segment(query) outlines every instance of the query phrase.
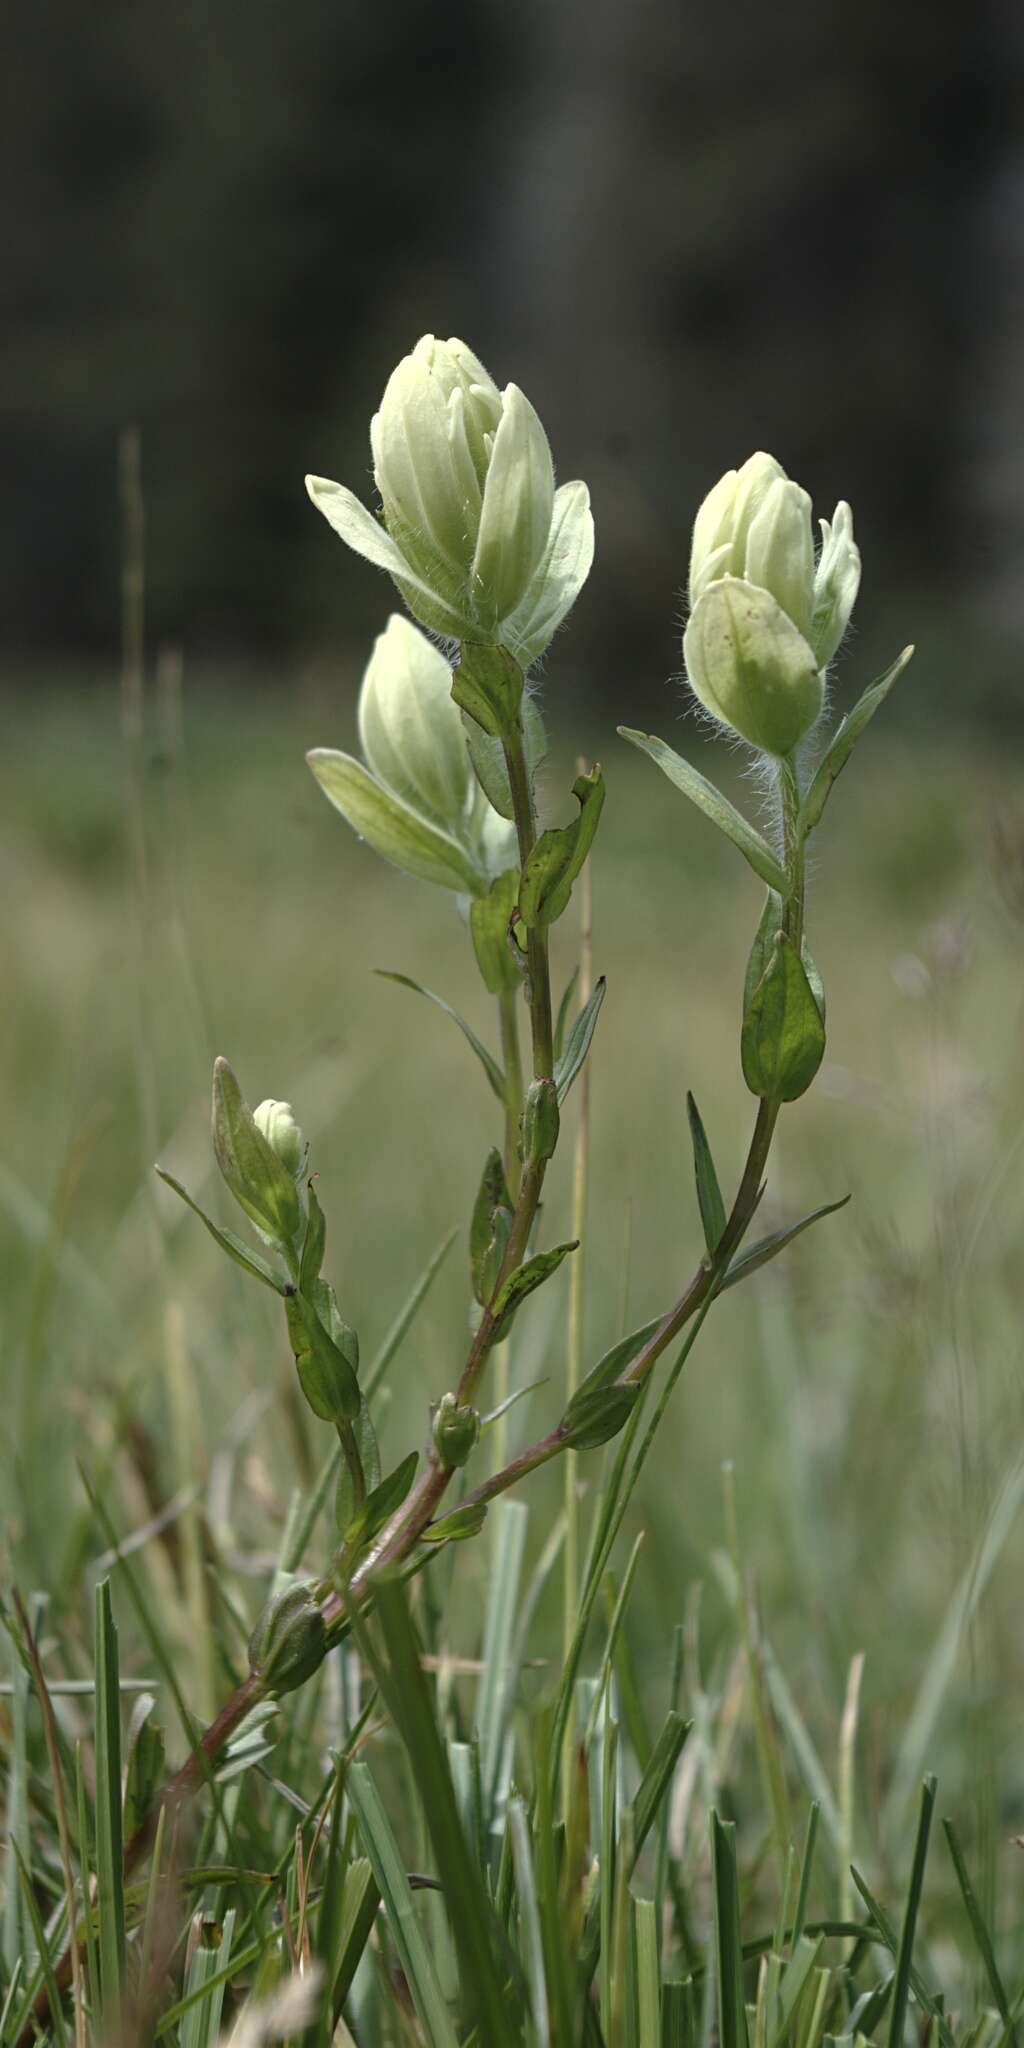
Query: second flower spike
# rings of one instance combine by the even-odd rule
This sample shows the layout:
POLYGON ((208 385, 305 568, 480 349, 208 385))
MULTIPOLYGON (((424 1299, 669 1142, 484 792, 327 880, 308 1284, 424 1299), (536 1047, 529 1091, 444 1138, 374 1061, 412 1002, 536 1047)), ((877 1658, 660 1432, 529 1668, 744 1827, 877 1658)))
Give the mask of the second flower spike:
POLYGON ((374 850, 406 872, 461 893, 481 896, 513 856, 515 831, 491 807, 473 771, 460 712, 452 700, 450 666, 438 649, 407 620, 395 613, 376 642, 360 688, 358 719, 364 762, 334 749, 316 748, 308 756, 311 769, 330 800, 374 850))
POLYGON ((860 557, 854 542, 850 507, 841 501, 831 522, 822 521, 822 549, 816 566, 810 498, 772 456, 759 451, 737 471, 729 471, 706 497, 696 517, 692 541, 689 586, 691 614, 683 645, 689 678, 697 697, 713 715, 765 753, 785 755, 798 745, 820 714, 824 698, 824 671, 845 632, 860 581, 860 557))

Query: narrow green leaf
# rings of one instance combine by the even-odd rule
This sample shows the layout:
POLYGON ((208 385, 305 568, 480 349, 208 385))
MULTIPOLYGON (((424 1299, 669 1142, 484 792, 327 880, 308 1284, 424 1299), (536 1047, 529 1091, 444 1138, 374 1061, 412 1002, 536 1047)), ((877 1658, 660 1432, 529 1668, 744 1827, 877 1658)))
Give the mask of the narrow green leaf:
POLYGON ((347 1774, 346 1789, 387 1915, 389 1928, 419 2018, 432 2048, 459 2048, 457 2037, 416 1912, 405 1868, 370 1769, 364 1762, 352 1763, 347 1774))
POLYGON ((740 1254, 731 1262, 718 1288, 719 1293, 736 1284, 773 1259, 815 1222, 844 1208, 852 1198, 848 1195, 831 1203, 820 1205, 794 1223, 768 1235, 740 1254))
POLYGON ((427 1543, 437 1543, 465 1540, 476 1535, 486 1519, 487 1507, 485 1503, 473 1502, 457 1508, 446 1516, 432 1523, 422 1532, 421 1541, 427 1543))
POLYGON ((302 1392, 313 1411, 321 1420, 352 1422, 358 1415, 361 1402, 360 1390, 352 1362, 325 1326, 323 1318, 312 1301, 293 1289, 286 1298, 286 1320, 302 1392))
POLYGON ((220 1248, 246 1271, 283 1296, 288 1291, 288 1282, 274 1270, 270 1263, 231 1232, 215 1223, 195 1201, 180 1182, 159 1164, 155 1169, 159 1178, 197 1215, 220 1248))
POLYGON ((519 868, 510 867, 495 879, 486 895, 477 897, 470 906, 470 931, 478 967, 488 993, 496 995, 516 993, 523 981, 523 963, 510 936, 510 923, 518 894, 519 868))
POLYGON ((394 1470, 368 1493, 362 1507, 353 1519, 345 1533, 349 1541, 370 1541, 384 1525, 409 1492, 419 1459, 419 1453, 414 1450, 409 1453, 394 1470))
POLYGON ((575 1395, 559 1426, 560 1436, 567 1446, 580 1451, 598 1448, 616 1437, 626 1425, 635 1407, 641 1391, 639 1386, 628 1384, 611 1386, 575 1395))
MULTIPOLYGON (((376 1489, 381 1479, 381 1462, 376 1432, 366 1401, 363 1399, 352 1427, 363 1474, 364 1487, 369 1495, 376 1489)), ((356 1496, 352 1474, 339 1444, 339 1462, 334 1468, 337 1474, 334 1501, 334 1521, 339 1537, 343 1537, 356 1513, 356 1496)))
POLYGON ((1008 1998, 997 1965, 992 1939, 969 1875, 952 1819, 947 1817, 942 1823, 969 1922, 978 1952, 985 1970, 996 2007, 1013 2040, 1015 2035, 1008 1998))
POLYGON ((96 1862, 101 2004, 104 2029, 116 2034, 124 1983, 125 1943, 121 1785, 120 1705, 117 1633, 112 1612, 109 1579, 98 1583, 95 1594, 95 1762, 96 1862))
POLYGON ((579 978, 580 970, 578 964, 574 969, 567 983, 558 1008, 553 1037, 553 1047, 556 1066, 562 1057, 570 1013, 571 1000, 579 978))
POLYGON ((604 801, 605 790, 600 768, 596 766, 590 773, 578 776, 573 786, 573 793, 580 805, 579 815, 571 825, 542 832, 523 866, 519 892, 519 908, 523 921, 529 928, 549 926, 563 914, 570 900, 572 888, 584 865, 596 832, 604 801))
POLYGON ((536 1254, 512 1272, 502 1286, 491 1307, 493 1317, 504 1333, 514 1315, 525 1299, 556 1272, 566 1257, 578 1248, 578 1239, 557 1245, 547 1251, 536 1254))
POLYGON ((886 673, 866 690, 851 711, 840 723, 815 774, 801 807, 798 824, 802 836, 806 838, 819 822, 832 788, 848 759, 856 742, 907 666, 914 652, 913 646, 907 646, 886 673))
POLYGON ((722 1822, 714 1810, 711 1817, 712 1876, 714 1899, 714 1918, 718 1995, 718 2023, 721 2048, 749 2048, 743 1982, 743 1956, 741 1943, 735 1824, 722 1822))
POLYGON ((566 1041, 564 1052, 557 1058, 554 1076, 559 1106, 564 1102, 586 1058, 595 1030, 598 1016, 606 991, 606 977, 600 976, 590 997, 573 1022, 566 1041))
POLYGON ((310 1180, 307 1191, 307 1220, 301 1256, 299 1285, 303 1294, 310 1295, 315 1282, 319 1279, 325 1251, 326 1222, 313 1182, 310 1180))
POLYGON ((437 1247, 385 1336, 378 1351, 362 1378, 366 1401, 371 1398, 412 1325, 436 1275, 459 1233, 455 1225, 437 1247))
POLYGON ((505 1083, 503 1074, 498 1064, 462 1017, 441 997, 412 978, 396 971, 377 970, 379 976, 419 993, 454 1021, 481 1062, 490 1085, 498 1100, 505 1103, 505 1083))
POLYGON ((570 1409, 580 1397, 613 1384, 628 1367, 660 1325, 663 1318, 656 1317, 620 1340, 607 1351, 581 1380, 570 1409))
POLYGON ((617 729, 621 737, 648 755, 666 775, 737 847, 754 871, 772 888, 783 894, 787 894, 788 884, 784 869, 765 841, 734 806, 688 762, 660 739, 620 725, 617 729))
POLYGON ((687 1106, 699 1208, 708 1252, 713 1255, 724 1232, 727 1218, 719 1182, 706 1132, 693 1093, 687 1092, 687 1106))
POLYGON ((497 1210, 502 1209, 511 1216, 513 1205, 507 1186, 501 1155, 497 1148, 492 1147, 487 1155, 471 1219, 469 1237, 470 1269, 476 1299, 483 1304, 487 1296, 483 1293, 485 1264, 494 1236, 494 1217, 497 1210))

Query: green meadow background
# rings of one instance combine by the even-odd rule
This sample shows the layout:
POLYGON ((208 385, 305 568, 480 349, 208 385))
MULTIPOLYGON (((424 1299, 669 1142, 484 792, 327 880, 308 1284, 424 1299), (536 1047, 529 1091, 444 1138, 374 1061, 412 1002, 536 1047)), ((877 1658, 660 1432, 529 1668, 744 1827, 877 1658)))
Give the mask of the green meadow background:
MULTIPOLYGON (((66 1666, 88 1668, 92 1584, 103 1547, 79 1473, 101 1487, 121 1537, 173 1512, 134 1554, 160 1605, 196 1711, 221 1697, 203 1557, 228 1558, 238 1608, 258 1600, 295 1488, 307 1485, 323 1454, 294 1399, 291 1364, 275 1300, 229 1264, 151 1171, 157 1158, 227 1221, 231 1205, 212 1174, 207 1105, 213 1055, 228 1054, 250 1099, 288 1097, 306 1129, 328 1219, 328 1272, 369 1356, 443 1236, 461 1229, 391 1376, 384 1463, 424 1436, 428 1404, 454 1381, 466 1331, 465 1223, 497 1108, 465 1041, 441 1014, 373 972, 396 967, 439 991, 497 1043, 454 899, 396 874, 358 843, 315 788, 302 759, 309 744, 352 744, 354 676, 321 669, 272 694, 186 678, 166 659, 147 688, 142 735, 126 733, 116 684, 99 679, 90 698, 50 686, 6 700, 0 782, 3 1111, 0 1163, 3 1355, 2 1496, 7 1563, 22 1589, 46 1588, 66 1666)), ((753 1573, 763 1637, 806 1736, 832 1783, 851 1659, 862 1652, 856 1856, 874 1870, 905 1833, 925 1764, 993 1880, 1015 1883, 1024 1813, 1020 1575, 1024 1543, 1024 1401, 1021 1388, 1024 818, 1013 761, 977 738, 923 734, 880 718, 863 741, 815 843, 808 930, 830 1003, 828 1059, 810 1096, 784 1114, 762 1215, 772 1225, 849 1192, 851 1203, 718 1307, 701 1337, 628 1523, 646 1534, 629 1628, 652 1702, 667 1688, 673 1624, 687 1618, 704 1682, 721 1696, 734 1636, 722 1466, 733 1465, 744 1566, 753 1573)), ((607 724, 588 733, 610 789, 593 865, 595 967, 609 982, 592 1057, 592 1162, 586 1260, 585 1361, 673 1299, 699 1252, 684 1095, 694 1089, 726 1184, 738 1172, 752 1114, 738 1064, 739 995, 759 887, 730 847, 607 724)), ((567 1288, 560 1278, 521 1317, 512 1367, 516 1382, 546 1381, 507 1416, 510 1449, 555 1419, 564 1375, 567 1288)), ((762 799, 725 748, 709 750, 668 687, 659 728, 756 809, 762 799)), ((476 1655, 487 1543, 457 1553, 458 1597, 448 1608, 453 1655, 476 1655)), ((572 757, 555 664, 545 693, 554 739, 542 786, 547 816, 565 816, 572 757)), ((561 1506, 560 1473, 526 1483, 533 1556, 561 1506)), ((571 1142, 558 1155, 543 1223, 550 1241, 569 1234, 571 1142)), ((557 1648, 561 1626, 556 1572, 539 1623, 537 1658, 557 1648)), ((576 964, 574 910, 555 934, 559 983, 576 964)), ((147 1670, 128 1611, 122 1617, 126 1669, 147 1670)), ((920 664, 900 688, 928 691, 920 664)))

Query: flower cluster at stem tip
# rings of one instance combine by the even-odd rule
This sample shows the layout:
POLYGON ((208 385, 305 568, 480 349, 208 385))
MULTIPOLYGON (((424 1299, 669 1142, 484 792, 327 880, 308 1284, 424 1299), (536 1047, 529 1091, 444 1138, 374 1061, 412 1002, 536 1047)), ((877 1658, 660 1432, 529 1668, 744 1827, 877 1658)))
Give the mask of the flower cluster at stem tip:
POLYGON ((825 672, 846 630, 860 582, 860 555, 853 538, 852 512, 844 500, 837 505, 832 521, 821 520, 822 544, 816 561, 809 496, 770 454, 759 452, 721 478, 701 504, 693 529, 689 584, 690 616, 684 639, 684 657, 691 688, 710 715, 761 751, 787 757, 815 724, 823 708, 825 672))

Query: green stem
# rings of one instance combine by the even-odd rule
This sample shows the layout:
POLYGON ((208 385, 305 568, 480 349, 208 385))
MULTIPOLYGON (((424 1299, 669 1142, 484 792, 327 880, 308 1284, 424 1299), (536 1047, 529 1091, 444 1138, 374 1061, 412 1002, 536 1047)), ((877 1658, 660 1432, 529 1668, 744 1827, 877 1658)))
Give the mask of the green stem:
MULTIPOLYGON (((452 1477, 452 1469, 441 1462, 432 1448, 420 1478, 405 1501, 360 1562, 348 1585, 349 1599, 361 1600, 371 1578, 404 1561, 433 1517, 452 1477)), ((553 1031, 547 932, 541 926, 527 932, 528 989, 534 1078, 553 1078, 553 1031)), ((523 1166, 509 1240, 493 1298, 525 1256, 543 1190, 546 1161, 523 1166)), ((512 796, 521 868, 536 844, 536 818, 520 723, 503 745, 512 796)), ((470 1404, 495 1342, 497 1319, 485 1308, 469 1351, 457 1390, 460 1405, 470 1404)))
MULTIPOLYGON (((550 1078, 553 1074, 553 1031, 547 932, 543 926, 527 929, 527 990, 530 1007, 534 1078, 550 1078)), ((525 866, 536 842, 536 820, 521 728, 504 742, 505 759, 512 795, 521 869, 525 866)))
POLYGON ((504 1164, 507 1184, 511 1189, 517 1177, 519 1130, 523 1104, 523 1087, 518 1018, 518 991, 503 991, 498 998, 503 1068, 505 1077, 505 1131, 504 1164))

